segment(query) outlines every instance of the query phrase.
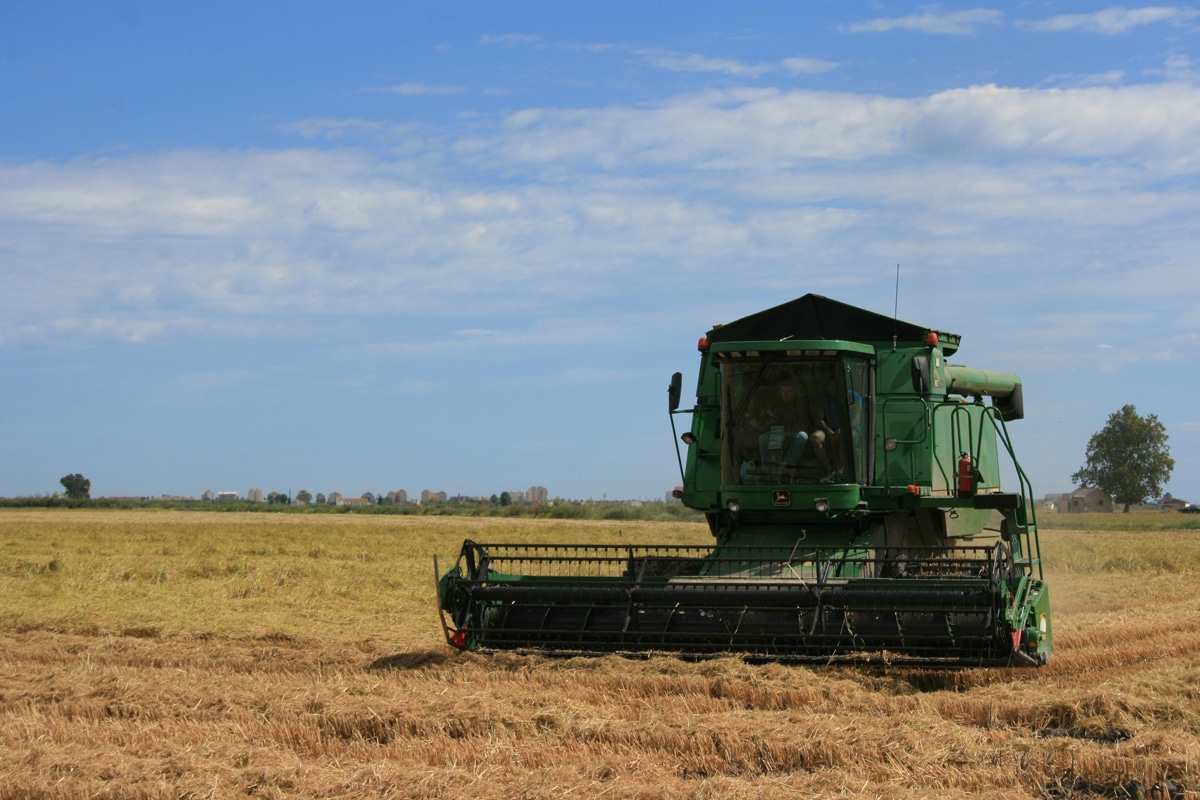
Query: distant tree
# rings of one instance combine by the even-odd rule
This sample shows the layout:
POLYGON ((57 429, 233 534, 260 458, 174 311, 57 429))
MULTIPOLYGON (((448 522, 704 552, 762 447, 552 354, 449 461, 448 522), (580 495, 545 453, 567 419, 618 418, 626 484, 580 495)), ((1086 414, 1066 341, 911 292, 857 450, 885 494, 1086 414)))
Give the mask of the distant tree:
POLYGON ((315 500, 316 504, 320 505, 324 505, 327 501, 325 495, 322 493, 318 493, 315 500))
POLYGON ((311 494, 305 490, 302 489, 297 493, 295 498, 298 503, 305 504, 311 503, 313 498, 311 494))
POLYGON ((368 491, 361 494, 361 499, 365 500, 369 503, 375 503, 375 497, 373 493, 368 491))
POLYGON ((1092 436, 1087 446, 1085 466, 1072 475, 1072 480, 1084 487, 1098 488, 1110 495, 1128 512, 1131 505, 1140 504, 1150 497, 1158 497, 1161 493, 1161 485, 1168 480, 1175 464, 1169 453, 1166 429, 1155 415, 1139 416, 1134 405, 1125 405, 1122 409, 1112 414, 1104 428, 1092 436))
POLYGON ((500 496, 500 506, 505 507, 509 506, 511 503, 511 494, 507 491, 503 491, 500 496))
POLYGON ((60 481, 66 491, 67 497, 71 499, 90 499, 90 493, 91 485, 90 480, 86 479, 82 474, 75 473, 62 477, 60 481))

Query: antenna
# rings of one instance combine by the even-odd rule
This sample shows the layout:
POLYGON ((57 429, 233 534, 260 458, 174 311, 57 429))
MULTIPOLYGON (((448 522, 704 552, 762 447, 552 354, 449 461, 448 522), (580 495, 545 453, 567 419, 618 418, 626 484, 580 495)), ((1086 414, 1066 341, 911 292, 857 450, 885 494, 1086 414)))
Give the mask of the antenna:
POLYGON ((898 327, 898 299, 900 272, 900 264, 897 262, 896 269, 895 290, 894 309, 893 352, 896 351, 898 335, 897 331, 898 327))
POLYGON ((898 319, 898 296, 900 273, 900 265, 898 262, 896 266, 895 290, 894 313, 894 321, 898 319))

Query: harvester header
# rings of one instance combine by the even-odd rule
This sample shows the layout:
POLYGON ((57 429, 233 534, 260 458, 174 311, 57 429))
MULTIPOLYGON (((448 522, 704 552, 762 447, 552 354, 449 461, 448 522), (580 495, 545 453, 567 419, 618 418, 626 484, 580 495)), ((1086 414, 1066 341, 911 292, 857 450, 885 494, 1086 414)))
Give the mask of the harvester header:
POLYGON ((676 415, 690 415, 690 426, 677 440, 683 503, 703 513, 713 537, 712 546, 696 548, 550 545, 533 547, 464 543, 458 564, 438 581, 447 640, 458 647, 482 650, 509 649, 568 654, 671 652, 695 657, 733 653, 756 659, 988 665, 1037 665, 1047 661, 1051 647, 1048 591, 1042 577, 1031 490, 1014 456, 1005 424, 1024 416, 1020 379, 1016 375, 949 364, 961 337, 810 294, 710 330, 701 341, 695 403, 682 409, 682 375, 673 375, 667 396, 673 431, 676 415), (1020 484, 1014 492, 1000 488, 1001 457, 1009 459, 1020 484))

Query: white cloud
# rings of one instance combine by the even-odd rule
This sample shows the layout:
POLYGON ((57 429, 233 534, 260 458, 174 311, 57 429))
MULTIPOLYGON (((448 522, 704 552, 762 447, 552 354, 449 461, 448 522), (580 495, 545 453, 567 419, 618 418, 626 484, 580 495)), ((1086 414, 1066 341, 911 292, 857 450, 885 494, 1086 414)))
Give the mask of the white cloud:
POLYGON ((931 34, 954 35, 975 35, 981 26, 997 26, 1003 24, 1003 14, 995 10, 978 8, 963 11, 951 12, 942 12, 935 10, 894 18, 878 18, 862 22, 841 26, 841 30, 850 33, 879 33, 897 30, 907 30, 931 34))
POLYGON ((524 46, 539 47, 543 46, 542 36, 527 34, 510 33, 502 35, 483 35, 480 40, 482 44, 498 44, 503 47, 510 48, 524 46))
POLYGON ((1146 7, 1138 9, 1127 9, 1121 6, 1114 6, 1095 12, 1089 13, 1060 15, 1039 21, 1021 20, 1016 22, 1016 26, 1039 32, 1059 32, 1077 30, 1106 35, 1118 35, 1136 27, 1163 22, 1175 25, 1185 24, 1200 17, 1200 10, 1181 7, 1146 7))
POLYGON ((1143 164, 1169 160, 1177 168, 1191 169, 1200 160, 1200 92, 1182 85, 1031 90, 984 86, 940 92, 925 98, 905 99, 823 92, 762 89, 714 90, 676 97, 655 106, 636 109, 625 107, 559 111, 538 108, 510 115, 500 136, 462 145, 493 157, 499 146, 506 160, 521 163, 593 162, 604 169, 623 164, 679 165, 691 169, 777 169, 819 159, 853 160, 906 156, 979 159, 991 157, 1046 158, 1129 158, 1143 164))
POLYGON ((685 304, 710 303, 718 287, 724 302, 817 290, 851 298, 880 289, 897 260, 926 295, 986 291, 1024 304, 1031 297, 1089 296, 1100 309, 1130 297, 1200 293, 1192 220, 1200 214, 1200 98, 1191 86, 1169 86, 1034 90, 981 86, 910 98, 767 89, 700 92, 641 107, 522 111, 447 146, 436 136, 407 158, 355 149, 259 151, 169 151, 66 162, 0 163, 0 243, 5 291, 0 297, 1 345, 70 346, 81 341, 147 341, 171 337, 299 339, 378 343, 389 352, 409 356, 492 347, 514 349, 619 338, 623 329, 647 330, 685 304), (468 314, 497 325, 456 331, 452 323, 366 332, 386 320, 449 320, 468 314), (647 297, 634 325, 611 327, 616 297, 647 297), (458 180, 446 180, 442 162, 453 162, 458 180))
POLYGON ((587 47, 592 52, 603 52, 620 51, 630 53, 652 67, 677 72, 687 72, 721 74, 744 78, 757 78, 770 73, 785 71, 794 74, 818 74, 835 70, 839 65, 835 62, 807 57, 792 57, 776 62, 762 62, 751 64, 735 59, 646 48, 632 48, 609 44, 597 44, 587 47))
POLYGON ((831 71, 839 67, 838 63, 820 59, 804 57, 793 57, 782 60, 782 65, 787 71, 799 74, 818 74, 831 71))
POLYGON ((717 58, 694 54, 686 55, 653 51, 641 51, 641 55, 653 66, 671 71, 690 72, 722 73, 740 77, 757 77, 773 70, 772 66, 765 64, 750 65, 733 59, 717 58))
POLYGON ((1110 70, 1102 73, 1084 76, 1079 80, 1078 85, 1083 86, 1119 85, 1124 80, 1125 74, 1122 70, 1110 70))
POLYGON ((1200 163, 1200 138, 1200 108, 1191 107, 1200 97, 1193 88, 1174 86, 1140 86, 1123 89, 1101 88, 1034 90, 982 86, 941 92, 920 103, 920 112, 905 136, 909 145, 920 152, 969 152, 1057 158, 1129 158, 1143 164, 1168 159, 1178 165, 1200 163))
POLYGON ((357 118, 344 119, 324 117, 318 117, 280 125, 279 129, 285 133, 298 134, 307 139, 324 139, 331 140, 339 138, 350 133, 376 133, 384 130, 386 126, 381 122, 357 118))
POLYGON ((359 91, 366 93, 391 93, 406 96, 437 95, 444 95, 460 93, 466 91, 465 87, 450 85, 441 85, 417 83, 403 83, 394 86, 376 87, 365 88, 359 91))
POLYGON ((1162 68, 1147 70, 1145 74, 1162 77, 1171 81, 1194 83, 1197 79, 1197 73, 1192 59, 1185 55, 1171 55, 1166 59, 1162 68))

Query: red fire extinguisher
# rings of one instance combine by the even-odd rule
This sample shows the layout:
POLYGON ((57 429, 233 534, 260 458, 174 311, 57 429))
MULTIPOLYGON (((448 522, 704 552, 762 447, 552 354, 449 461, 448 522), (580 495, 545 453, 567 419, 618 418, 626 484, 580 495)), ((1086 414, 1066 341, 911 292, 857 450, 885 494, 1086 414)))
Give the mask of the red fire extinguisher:
POLYGON ((958 496, 961 498, 967 498, 972 496, 974 492, 974 480, 971 457, 969 453, 963 452, 958 462, 957 474, 958 484, 958 496))

